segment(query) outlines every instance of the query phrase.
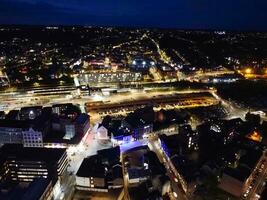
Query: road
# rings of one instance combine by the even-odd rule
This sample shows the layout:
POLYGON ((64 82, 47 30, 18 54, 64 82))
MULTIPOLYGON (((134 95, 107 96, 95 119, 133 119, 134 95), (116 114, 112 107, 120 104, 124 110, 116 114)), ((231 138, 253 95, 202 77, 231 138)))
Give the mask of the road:
POLYGON ((265 182, 267 177, 267 155, 266 153, 267 151, 264 151, 263 155, 259 162, 253 171, 251 176, 248 181, 248 184, 246 185, 245 192, 243 195, 243 199, 250 200, 258 200, 259 198, 258 194, 259 195, 263 191, 265 182))
POLYGON ((127 169, 125 167, 124 161, 125 157, 123 153, 121 155, 122 171, 123 173, 124 189, 124 200, 130 200, 130 197, 128 189, 128 184, 129 186, 128 180, 128 176, 127 169))
POLYGON ((168 159, 161 149, 158 141, 158 137, 156 136, 154 137, 150 137, 149 140, 149 145, 150 150, 154 151, 157 155, 160 161, 161 162, 163 163, 167 171, 167 175, 168 175, 170 179, 173 192, 172 194, 177 194, 171 197, 171 198, 179 200, 188 200, 188 199, 185 193, 182 188, 181 184, 179 181, 179 179, 172 170, 169 162, 168 159), (177 196, 177 197, 174 196, 178 195, 177 196))
POLYGON ((210 92, 216 100, 217 99, 220 103, 221 101, 222 106, 223 106, 228 110, 229 114, 227 117, 227 119, 237 118, 239 117, 244 120, 245 118, 245 116, 248 111, 249 110, 245 109, 239 107, 234 103, 230 101, 228 101, 220 97, 216 92, 217 91, 211 90, 211 92, 210 92))

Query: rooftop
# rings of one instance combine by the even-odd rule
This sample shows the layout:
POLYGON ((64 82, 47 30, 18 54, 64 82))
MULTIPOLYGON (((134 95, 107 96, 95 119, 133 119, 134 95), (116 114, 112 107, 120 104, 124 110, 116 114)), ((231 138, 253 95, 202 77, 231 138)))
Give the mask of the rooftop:
POLYGON ((24 161, 42 161, 48 163, 55 163, 59 161, 66 151, 66 149, 60 148, 62 149, 48 148, 35 148, 27 147, 29 148, 24 148, 22 144, 6 144, 1 147, 0 152, 0 158, 2 161, 11 159, 14 160, 14 159, 24 161))
POLYGON ((120 147, 118 146, 116 147, 107 149, 99 150, 97 152, 98 154, 102 159, 107 160, 109 164, 119 162, 120 156, 120 147))
POLYGON ((88 114, 84 113, 80 114, 76 119, 76 123, 81 124, 83 124, 88 120, 89 116, 88 114))
POLYGON ((41 197, 48 186, 50 182, 49 179, 41 178, 34 180, 29 186, 27 190, 23 196, 21 200, 33 200, 40 199, 40 197, 41 197))
POLYGON ((103 164, 99 161, 99 156, 97 155, 95 155, 84 159, 76 174, 77 176, 82 177, 92 177, 105 178, 106 172, 106 170, 103 164))
POLYGON ((224 173, 242 182, 243 182, 249 177, 251 172, 249 168, 242 166, 240 166, 236 168, 229 168, 229 167, 224 170, 224 173))

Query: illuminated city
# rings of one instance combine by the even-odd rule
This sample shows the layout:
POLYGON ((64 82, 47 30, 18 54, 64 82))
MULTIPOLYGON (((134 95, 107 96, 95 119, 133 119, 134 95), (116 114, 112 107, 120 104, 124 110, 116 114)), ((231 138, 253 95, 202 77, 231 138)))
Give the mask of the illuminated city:
MULTIPOLYGON (((254 16, 246 16, 242 7, 239 11, 247 21, 247 27, 243 23, 231 24, 231 19, 239 20, 230 11, 228 17, 221 14, 212 21, 209 15, 200 14, 200 20, 184 13, 193 2, 183 4, 172 1, 163 3, 158 1, 147 3, 139 1, 138 7, 132 3, 104 2, 66 1, 4 0, 0 5, 0 61, 0 200, 184 200, 267 200, 267 33, 262 25, 267 19, 265 9, 260 19, 254 9, 254 16), (179 6, 184 22, 171 22, 167 15, 179 6), (142 23, 135 16, 142 18, 142 23)), ((202 7, 196 3, 191 9, 204 12, 215 7, 204 2, 202 7)), ((176 20, 178 16, 170 13, 170 17, 176 20)), ((229 11, 229 7, 221 6, 225 11, 229 11)), ((238 3, 233 3, 233 8, 237 9, 238 3)), ((263 8, 258 8, 260 14, 263 8)))

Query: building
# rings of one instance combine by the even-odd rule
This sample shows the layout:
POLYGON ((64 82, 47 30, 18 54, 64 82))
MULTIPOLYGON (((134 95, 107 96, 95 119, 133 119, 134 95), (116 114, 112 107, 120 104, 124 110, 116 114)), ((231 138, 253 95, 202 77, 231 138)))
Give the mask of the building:
POLYGON ((111 132, 111 141, 114 147, 115 146, 120 145, 131 142, 134 140, 133 136, 131 132, 128 128, 122 127, 113 132, 111 132))
POLYGON ((130 68, 135 71, 142 71, 140 72, 148 71, 150 67, 155 66, 155 62, 149 59, 139 58, 134 58, 132 62, 131 64, 130 62, 130 68))
POLYGON ((132 133, 132 131, 127 127, 123 126, 123 119, 115 118, 117 119, 112 119, 112 118, 108 116, 104 118, 102 122, 97 129, 97 133, 100 138, 105 138, 107 135, 111 141, 114 147, 115 146, 120 145, 134 140, 132 133))
POLYGON ((123 126, 123 120, 119 119, 115 119, 110 122, 108 129, 113 146, 124 144, 129 142, 133 141, 134 137, 133 139, 132 131, 127 127, 123 126))
POLYGON ((122 71, 115 71, 117 72, 111 71, 106 71, 104 72, 98 71, 96 72, 92 72, 84 74, 80 74, 78 78, 80 83, 80 85, 94 84, 97 83, 111 83, 130 82, 137 82, 142 80, 142 74, 138 72, 122 71))
POLYGON ((96 132, 98 139, 102 139, 106 140, 107 139, 111 139, 109 137, 107 128, 103 127, 105 126, 99 125, 95 125, 97 126, 96 131, 96 132))
POLYGON ((107 190, 105 181, 105 177, 107 173, 107 171, 102 163, 99 163, 99 160, 97 155, 95 155, 88 158, 85 158, 82 163, 76 175, 76 188, 79 190, 88 190, 92 189, 97 188, 100 190, 106 191, 107 190))
POLYGON ((65 124, 64 123, 65 134, 64 139, 70 140, 71 139, 75 136, 76 132, 75 128, 75 124, 70 122, 65 124))
POLYGON ((141 139, 146 136, 153 132, 153 124, 155 117, 155 113, 152 106, 148 106, 140 109, 135 110, 134 112, 129 114, 123 121, 123 126, 127 128, 132 131, 133 137, 136 139, 141 139))
POLYGON ((6 144, 11 143, 18 144, 22 144, 26 147, 42 147, 43 145, 43 138, 46 134, 46 129, 42 129, 46 127, 37 127, 37 125, 34 121, 33 123, 27 121, 7 120, 0 120, 0 144, 6 144))
POLYGON ((14 184, 14 182, 11 186, 10 184, 6 183, 1 184, 0 189, 0 199, 7 200, 52 200, 53 198, 53 185, 51 180, 49 179, 42 178, 38 178, 33 181, 34 182, 28 183, 22 183, 14 184))
POLYGON ((122 188, 123 186, 123 180, 122 167, 120 163, 117 164, 112 166, 112 169, 108 172, 106 180, 107 182, 108 188, 111 189, 122 188))
POLYGON ((41 115, 42 113, 42 106, 36 106, 34 107, 25 107, 21 108, 20 113, 19 111, 19 116, 20 120, 32 120, 41 115))
POLYGON ((4 119, 6 120, 0 120, 0 142, 1 144, 10 143, 16 143, 21 144, 23 143, 22 132, 23 130, 27 130, 27 128, 29 128, 27 124, 21 121, 8 120, 4 119))
POLYGON ((4 111, 0 111, 0 120, 3 119, 5 119, 5 112, 4 111))
MULTIPOLYGON (((17 112, 13 117, 10 116, 0 120, 0 144, 13 143, 18 144, 22 144, 26 147, 43 147, 43 139, 47 134, 50 130, 51 109, 47 108, 37 107, 26 107, 17 112)), ((11 111, 10 111, 10 113, 16 113, 11 111)))
POLYGON ((52 105, 52 113, 57 115, 61 117, 72 118, 72 119, 76 118, 80 113, 81 115, 81 111, 78 106, 75 105, 71 103, 67 103, 65 104, 56 104, 52 105))
POLYGON ((43 135, 41 131, 36 131, 32 128, 27 129, 29 130, 24 130, 22 131, 22 135, 23 143, 24 147, 43 147, 43 135))
POLYGON ((187 158, 186 154, 188 151, 188 146, 183 144, 179 135, 180 134, 176 134, 168 136, 164 135, 160 135, 159 138, 159 142, 160 146, 166 157, 169 163, 172 170, 181 184, 182 187, 184 191, 188 194, 192 193, 195 189, 196 183, 196 173, 197 175, 199 169, 197 165, 193 162, 187 158))
POLYGON ((93 191, 108 192, 109 189, 118 188, 122 188, 123 186, 122 168, 119 160, 120 154, 120 150, 118 146, 114 148, 101 150, 97 154, 84 159, 79 169, 76 174, 76 189, 80 190, 93 191))
POLYGON ((166 65, 161 65, 157 67, 157 68, 161 75, 165 80, 171 80, 176 79, 178 78, 177 73, 177 71, 173 68, 165 64, 166 65))
POLYGON ((221 181, 218 187, 225 191, 237 197, 241 197, 244 191, 244 185, 246 181, 247 178, 249 177, 250 173, 248 169, 244 167, 239 167, 234 169, 232 168, 226 168, 223 173, 221 179, 221 181))
POLYGON ((61 133, 58 135, 63 135, 63 139, 70 140, 75 137, 80 137, 84 135, 89 129, 90 125, 90 116, 84 113, 81 113, 81 111, 79 107, 72 104, 58 104, 52 106, 53 115, 52 122, 52 131, 55 133, 61 133))
POLYGON ((9 180, 13 182, 31 182, 37 178, 48 178, 55 182, 65 173, 68 164, 68 160, 67 156, 66 149, 39 148, 38 149, 29 147, 30 148, 24 148, 23 145, 15 144, 6 144, 0 148, 0 159, 2 171, 2 180, 9 180))
POLYGON ((18 121, 2 120, 4 121, 0 121, 0 143, 3 144, 13 143, 16 144, 23 144, 25 148, 26 147, 42 147, 43 145, 43 141, 44 131, 40 130, 37 129, 27 122, 23 121, 18 121))
POLYGON ((90 116, 88 114, 84 113, 81 114, 76 118, 74 122, 75 126, 75 130, 76 134, 81 135, 83 135, 89 130, 90 126, 90 116))
POLYGON ((183 125, 179 126, 179 138, 181 142, 181 145, 183 145, 183 148, 187 150, 185 151, 197 150, 198 148, 198 133, 197 131, 193 131, 191 126, 187 124, 185 125, 183 125))
POLYGON ((123 118, 117 118, 113 119, 109 116, 105 117, 102 122, 99 126, 97 130, 100 137, 104 136, 105 136, 107 133, 110 138, 113 144, 113 146, 115 146, 127 143, 135 140, 142 139, 154 131, 153 130, 154 114, 153 107, 144 107, 146 108, 139 109, 128 115, 127 117, 123 118), (100 135, 100 133, 102 134, 102 136, 100 135))
POLYGON ((238 160, 238 164, 235 166, 229 166, 224 169, 223 173, 218 186, 221 189, 233 195, 233 196, 240 197, 243 195, 245 195, 254 178, 253 177, 254 172, 257 168, 259 169, 262 163, 262 161, 266 159, 265 156, 261 150, 249 149, 242 149, 241 152, 243 153, 235 158, 238 160))
POLYGON ((90 118, 88 114, 83 113, 81 114, 77 114, 77 116, 75 118, 57 115, 53 117, 52 122, 52 131, 57 132, 63 133, 65 139, 69 140, 75 137, 76 136, 82 136, 89 130, 90 126, 90 118))
POLYGON ((23 195, 21 199, 22 200, 52 200, 53 198, 53 188, 52 181, 48 179, 41 178, 37 178, 39 179, 36 179, 32 182, 30 184, 26 191, 23 195))
POLYGON ((151 177, 150 176, 149 170, 134 168, 129 168, 127 172, 128 172, 128 180, 129 184, 138 184, 147 180, 151 177))
POLYGON ((164 135, 160 135, 158 141, 162 150, 163 150, 164 154, 169 158, 174 155, 177 154, 179 154, 180 156, 182 149, 181 151, 181 147, 179 137, 177 134, 172 135, 168 136, 164 135))
POLYGON ((5 119, 10 120, 19 120, 19 110, 12 110, 8 112, 8 113, 5 117, 5 119))

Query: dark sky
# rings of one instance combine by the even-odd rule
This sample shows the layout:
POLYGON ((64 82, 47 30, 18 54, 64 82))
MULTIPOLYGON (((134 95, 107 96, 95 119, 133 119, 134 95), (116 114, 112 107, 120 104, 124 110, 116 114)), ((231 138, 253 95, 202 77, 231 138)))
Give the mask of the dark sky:
POLYGON ((198 29, 223 29, 246 30, 267 30, 267 0, 0 0, 0 24, 57 24, 70 25, 74 24, 85 25, 127 26, 162 27, 198 29))

